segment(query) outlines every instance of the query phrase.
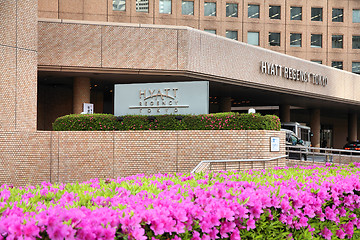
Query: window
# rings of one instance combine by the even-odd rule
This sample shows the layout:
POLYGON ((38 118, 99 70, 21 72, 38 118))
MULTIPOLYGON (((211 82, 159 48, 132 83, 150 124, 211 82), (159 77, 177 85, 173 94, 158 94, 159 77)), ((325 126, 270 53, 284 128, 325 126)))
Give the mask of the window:
POLYGON ((248 32, 247 36, 247 40, 248 44, 259 46, 259 32, 248 32))
POLYGON ((269 32, 269 45, 272 46, 280 46, 280 33, 277 33, 269 32))
POLYGON ((238 4, 234 3, 226 3, 226 17, 238 17, 238 4))
POLYGON ((214 2, 205 2, 204 5, 204 16, 216 16, 216 3, 214 2))
POLYGON ((343 68, 343 62, 341 61, 332 61, 332 65, 331 66, 335 68, 340 69, 342 70, 343 68))
POLYGON ((216 34, 216 30, 212 29, 204 29, 204 31, 212 34, 216 34))
POLYGON ((322 35, 320 34, 311 34, 311 47, 314 48, 321 48, 322 46, 322 35))
POLYGON ((360 49, 360 36, 352 36, 352 48, 355 49, 360 49))
POLYGON ((343 9, 341 9, 333 8, 332 11, 332 22, 343 22, 343 9))
POLYGON ((149 10, 149 0, 136 0, 136 11, 139 12, 148 12, 149 10))
POLYGON ((301 47, 302 45, 302 35, 297 33, 291 33, 290 36, 290 46, 295 47, 301 47))
POLYGON ((322 61, 320 60, 311 60, 311 62, 318 63, 318 64, 322 64, 322 61))
POLYGON ((343 48, 343 35, 332 35, 332 48, 343 48))
POLYGON ((302 20, 302 7, 291 7, 290 10, 290 20, 302 20))
POLYGON ((226 37, 230 39, 237 40, 238 40, 238 31, 234 31, 228 30, 226 32, 226 37))
POLYGON ((358 74, 360 74, 360 62, 352 62, 352 72, 358 74))
POLYGON ((182 14, 185 15, 194 15, 194 1, 185 1, 183 0, 182 3, 182 14))
POLYGON ((113 10, 118 11, 124 11, 126 10, 125 5, 125 0, 113 0, 113 10))
POLYGON ((322 15, 323 9, 321 8, 311 8, 311 21, 323 21, 323 17, 322 15))
POLYGON ((253 5, 249 4, 248 7, 248 18, 259 18, 260 16, 260 10, 259 5, 253 5))
POLYGON ((279 6, 271 6, 270 4, 269 9, 269 18, 272 19, 281 19, 281 7, 279 6))
POLYGON ((360 9, 353 9, 353 23, 360 23, 360 9))
POLYGON ((171 10, 172 6, 171 8, 172 3, 171 0, 159 0, 159 12, 165 14, 171 14, 172 11, 171 10))

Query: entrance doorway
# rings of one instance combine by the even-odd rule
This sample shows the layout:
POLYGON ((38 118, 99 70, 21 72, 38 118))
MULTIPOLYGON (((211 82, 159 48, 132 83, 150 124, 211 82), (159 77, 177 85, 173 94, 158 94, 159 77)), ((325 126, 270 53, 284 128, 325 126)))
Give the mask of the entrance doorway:
POLYGON ((332 148, 333 146, 333 127, 329 125, 323 125, 321 126, 320 137, 320 143, 321 148, 332 148))

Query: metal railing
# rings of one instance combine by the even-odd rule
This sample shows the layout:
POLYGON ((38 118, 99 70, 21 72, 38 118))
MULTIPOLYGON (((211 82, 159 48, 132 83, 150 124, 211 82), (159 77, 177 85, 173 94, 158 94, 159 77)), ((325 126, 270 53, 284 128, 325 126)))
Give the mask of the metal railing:
POLYGON ((227 171, 228 170, 240 170, 242 166, 242 164, 247 163, 246 165, 249 169, 253 169, 255 167, 263 167, 264 170, 266 166, 266 162, 278 160, 283 158, 287 158, 287 154, 282 156, 274 157, 275 158, 263 159, 246 159, 224 160, 209 160, 201 161, 191 172, 191 173, 195 173, 204 171, 208 171, 217 170, 215 171, 223 170, 227 171), (219 165, 215 167, 214 165, 219 165))
POLYGON ((320 148, 300 146, 286 146, 287 160, 298 160, 316 163, 324 163, 328 162, 338 164, 348 164, 352 162, 360 162, 360 151, 355 151, 339 149, 325 148, 320 148))

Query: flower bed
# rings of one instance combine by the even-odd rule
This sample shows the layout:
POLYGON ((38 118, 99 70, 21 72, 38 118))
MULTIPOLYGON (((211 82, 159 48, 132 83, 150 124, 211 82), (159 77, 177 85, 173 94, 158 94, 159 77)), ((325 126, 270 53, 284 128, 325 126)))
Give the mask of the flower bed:
POLYGON ((238 173, 226 172, 191 175, 182 175, 160 174, 148 177, 139 175, 115 180, 93 180, 79 184, 59 185, 44 183, 40 186, 30 186, 19 188, 3 185, 0 194, 0 235, 4 239, 150 239, 297 239, 340 239, 347 238, 360 239, 360 167, 354 164, 347 166, 319 166, 288 168, 280 168, 269 170, 252 170, 238 173))

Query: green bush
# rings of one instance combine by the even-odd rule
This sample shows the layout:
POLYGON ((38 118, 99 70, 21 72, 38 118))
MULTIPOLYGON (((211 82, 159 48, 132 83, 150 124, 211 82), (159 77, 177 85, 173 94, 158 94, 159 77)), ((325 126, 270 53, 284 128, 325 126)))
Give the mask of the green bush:
POLYGON ((280 121, 278 117, 274 115, 267 115, 263 116, 259 114, 243 114, 233 113, 222 113, 198 115, 163 115, 155 116, 129 115, 118 117, 108 114, 94 114, 90 115, 84 114, 69 115, 58 118, 53 124, 53 130, 58 131, 87 131, 126 130, 280 130, 280 121))

